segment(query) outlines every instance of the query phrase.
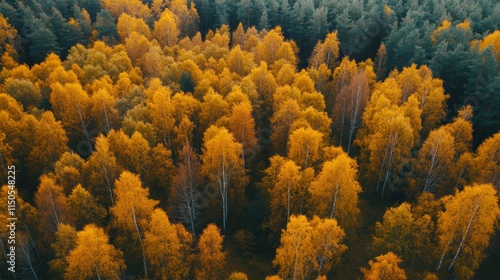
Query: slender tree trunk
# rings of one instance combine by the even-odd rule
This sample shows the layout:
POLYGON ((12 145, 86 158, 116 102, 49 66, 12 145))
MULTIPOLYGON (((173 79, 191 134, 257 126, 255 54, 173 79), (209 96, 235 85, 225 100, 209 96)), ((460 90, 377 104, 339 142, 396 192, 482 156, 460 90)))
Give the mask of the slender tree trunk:
POLYGON ((296 280, 297 278, 297 270, 298 256, 298 252, 301 244, 300 239, 297 240, 300 240, 296 242, 295 251, 294 262, 293 275, 293 279, 296 280))
MULTIPOLYGON (((194 227, 196 216, 196 200, 195 193, 196 183, 193 181, 195 180, 193 172, 193 166, 191 160, 191 149, 189 148, 188 147, 188 150, 189 154, 185 154, 186 162, 188 166, 189 180, 189 186, 188 184, 189 189, 187 195, 185 195, 186 199, 186 203, 188 206, 188 217, 191 230, 191 231, 194 237, 195 235, 195 231, 194 227)), ((186 138, 186 146, 189 147, 189 145, 189 144, 186 138)))
POLYGON ((102 166, 104 173, 110 196, 111 202, 111 206, 114 206, 114 200, 112 188, 110 181, 108 177, 107 170, 106 166, 103 164, 102 166))
MULTIPOLYGON (((2 238, 0 238, 0 245, 2 250, 2 254, 3 254, 6 260, 8 260, 8 257, 6 252, 4 243, 3 242, 2 238)), ((16 273, 12 273, 11 275, 12 275, 14 279, 17 279, 16 273)))
POLYGON ((110 126, 108 117, 107 110, 103 101, 102 105, 103 103, 104 113, 103 111, 105 118, 105 127, 106 125, 105 130, 106 134, 108 134, 110 130, 110 126))
POLYGON ((337 198, 339 190, 339 185, 337 181, 337 184, 335 188, 335 193, 332 205, 332 209, 330 215, 330 219, 333 219, 335 208, 336 208, 337 198))
POLYGON ((376 192, 378 192, 380 184, 380 182, 382 178, 384 172, 383 171, 385 164, 387 156, 387 155, 389 152, 389 145, 387 145, 385 150, 384 155, 380 169, 379 176, 376 187, 376 192))
POLYGON ((98 279, 99 280, 101 279, 98 267, 96 266, 98 265, 95 265, 95 269, 96 275, 98 279))
POLYGON ((291 195, 291 190, 289 182, 287 185, 287 223, 289 222, 290 212, 291 195))
POLYGON ((142 252, 143 263, 145 276, 147 279, 148 277, 147 263, 146 261, 144 245, 143 244, 141 235, 140 230, 138 226, 137 220, 136 218, 135 207, 132 207, 133 215, 133 219, 134 223, 138 236, 138 237, 142 252))
POLYGON ((24 259, 27 263, 29 267, 29 269, 33 275, 34 279, 37 280, 39 279, 33 266, 29 248, 29 244, 21 243, 20 246, 19 246, 22 252, 24 259))
POLYGON ((351 118, 348 144, 347 153, 349 154, 354 135, 355 130, 358 128, 358 122, 361 114, 363 110, 362 107, 364 107, 365 102, 363 102, 363 89, 363 85, 361 84, 357 84, 357 88, 353 104, 351 106, 351 113, 352 111, 351 118))
MULTIPOLYGON (((341 115, 341 122, 340 129, 339 142, 339 146, 342 146, 343 134, 345 118, 344 105, 345 104, 342 104, 341 115)), ((341 94, 340 92, 339 94, 341 94)))
POLYGON ((459 246, 455 254, 451 263, 448 268, 449 272, 450 271, 456 260, 456 259, 461 251, 463 245, 471 226, 474 219, 476 215, 477 211, 479 207, 479 203, 477 202, 476 202, 472 215, 467 225, 466 230, 463 235, 459 246))
POLYGON ((242 135, 242 153, 243 165, 243 169, 245 169, 245 129, 243 126, 242 135))
POLYGON ((391 173, 392 169, 394 154, 395 145, 397 141, 397 139, 395 139, 394 142, 391 143, 389 159, 388 165, 386 171, 384 182, 382 188, 381 196, 383 197, 386 185, 388 181, 390 173, 391 173))
POLYGON ((82 115, 80 106, 78 103, 77 108, 77 110, 79 117, 82 128, 82 132, 83 132, 87 142, 89 148, 89 152, 93 151, 92 150, 92 147, 89 134, 88 133, 87 128, 82 115))
POLYGON ((54 202, 54 198, 52 193, 52 189, 50 188, 49 187, 50 202, 51 212, 53 220, 54 225, 56 230, 57 230, 58 225, 60 224, 59 215, 58 215, 56 207, 54 202))
POLYGON ((438 160, 437 158, 437 154, 441 140, 442 139, 438 139, 438 141, 437 146, 435 146, 432 154, 431 163, 429 167, 428 173, 425 184, 424 185, 423 191, 431 191, 429 190, 433 187, 432 186, 430 179, 434 170, 438 160))
POLYGON ((306 149, 305 162, 303 168, 306 169, 308 165, 308 161, 310 150, 308 145, 307 151, 306 149))
POLYGON ((34 241, 32 237, 28 228, 24 222, 21 223, 24 228, 26 234, 29 242, 31 243, 32 247, 34 250, 39 261, 41 262, 42 260, 38 250, 34 241))
POLYGON ((455 235, 455 229, 458 224, 459 220, 457 219, 455 223, 455 227, 452 232, 452 233, 449 238, 447 242, 444 250, 443 253, 440 258, 438 265, 436 269, 436 271, 439 271, 445 256, 448 251, 449 245, 450 245, 452 240, 455 235))

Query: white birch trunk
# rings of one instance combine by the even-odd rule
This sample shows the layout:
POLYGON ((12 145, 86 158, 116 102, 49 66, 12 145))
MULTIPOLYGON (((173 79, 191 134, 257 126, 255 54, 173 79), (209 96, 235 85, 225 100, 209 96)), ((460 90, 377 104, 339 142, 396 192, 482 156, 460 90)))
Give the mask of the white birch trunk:
POLYGON ((135 208, 133 205, 132 209, 133 215, 133 219, 134 223, 138 236, 138 237, 142 252, 143 263, 145 276, 147 279, 148 277, 147 263, 146 261, 144 245, 143 244, 142 239, 136 217, 135 208))

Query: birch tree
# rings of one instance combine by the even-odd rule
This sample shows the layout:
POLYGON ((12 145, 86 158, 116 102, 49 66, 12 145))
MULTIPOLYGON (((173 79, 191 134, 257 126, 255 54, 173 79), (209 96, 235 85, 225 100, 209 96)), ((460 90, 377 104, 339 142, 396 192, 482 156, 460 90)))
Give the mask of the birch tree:
POLYGON ((73 250, 76 246, 77 232, 75 228, 69 225, 64 224, 60 224, 58 229, 56 233, 56 242, 52 243, 51 246, 54 251, 55 255, 54 259, 49 262, 50 270, 53 275, 52 277, 59 279, 63 279, 64 272, 66 271, 68 265, 67 258, 71 250, 73 250))
POLYGON ((54 235, 58 228, 59 224, 69 221, 68 220, 67 210, 68 211, 67 199, 63 192, 63 188, 55 183, 55 180, 50 177, 43 175, 40 179, 40 184, 36 193, 35 194, 35 203, 38 211, 39 225, 46 242, 52 243, 54 235))
POLYGON ((376 257, 375 261, 369 260, 370 269, 362 268, 365 280, 377 280, 381 279, 388 280, 406 280, 406 274, 404 270, 399 267, 399 263, 402 261, 397 255, 392 252, 388 252, 387 254, 376 257))
POLYGON ((64 127, 72 133, 78 132, 78 131, 82 132, 89 149, 92 149, 92 145, 90 140, 90 136, 88 132, 88 127, 90 120, 90 115, 91 101, 88 94, 79 83, 66 83, 62 85, 58 82, 51 84, 52 92, 50 96, 50 102, 53 107, 53 111, 56 117, 61 120, 64 127))
POLYGON ((351 146, 352 141, 353 141, 357 131, 361 124, 361 117, 369 98, 370 90, 367 77, 364 71, 360 71, 353 77, 351 82, 346 90, 347 92, 349 101, 348 102, 348 131, 347 153, 349 154, 351 146))
POLYGON ((395 105, 390 105, 391 101, 383 93, 378 96, 372 97, 370 108, 367 108, 363 116, 364 127, 358 140, 357 140, 362 149, 362 155, 368 162, 372 177, 377 182, 376 187, 376 191, 381 191, 381 196, 383 196, 387 186, 392 183, 397 174, 401 169, 409 160, 411 150, 414 144, 414 136, 410 118, 406 117, 402 108, 395 105))
POLYGON ((146 255, 155 279, 176 279, 180 280, 188 277, 190 267, 190 263, 185 261, 184 253, 189 250, 192 240, 192 235, 186 244, 183 240, 178 236, 176 226, 170 223, 168 217, 164 211, 160 209, 155 209, 152 215, 151 220, 145 233, 145 242, 146 255))
POLYGON ((479 182, 487 183, 491 183, 495 186, 497 190, 500 190, 500 133, 497 133, 487 139, 478 147, 476 156, 472 163, 472 175, 473 179, 479 182))
POLYGON ((256 137, 255 128, 255 121, 252 115, 252 108, 250 102, 242 102, 238 104, 235 104, 232 108, 232 112, 229 118, 229 125, 230 129, 238 142, 242 144, 242 149, 241 153, 245 167, 248 163, 246 162, 252 159, 246 155, 255 156, 258 151, 258 141, 256 137))
POLYGON ((341 243, 344 237, 344 231, 338 225, 335 219, 321 219, 316 216, 310 221, 303 215, 292 215, 287 225, 286 230, 283 230, 280 241, 280 245, 276 252, 276 256, 272 264, 279 267, 278 274, 282 279, 313 279, 329 272, 333 264, 337 263, 340 259, 341 254, 347 250, 347 246, 341 243))
POLYGON ((490 237, 494 233, 495 227, 500 216, 500 210, 498 204, 498 199, 496 192, 491 184, 476 184, 471 186, 466 186, 463 191, 458 192, 453 196, 446 198, 444 206, 445 210, 439 214, 437 232, 439 243, 440 256, 436 271, 440 271, 443 267, 454 274, 457 278, 468 279, 472 278, 481 261, 484 257, 484 251, 489 244, 490 237))
POLYGON ((95 150, 84 165, 83 170, 84 177, 89 190, 98 200, 103 206, 113 206, 115 202, 113 191, 113 185, 120 172, 115 155, 110 150, 110 145, 108 139, 102 135, 101 135, 96 138, 95 150))
POLYGON ((440 128, 431 132, 420 150, 416 159, 415 174, 416 176, 417 186, 421 191, 439 193, 439 194, 446 193, 442 188, 441 184, 451 172, 451 168, 454 161, 455 152, 453 136, 444 129, 440 128))
POLYGON ((65 279, 92 279, 96 278, 119 279, 122 271, 125 269, 125 264, 122 258, 123 253, 109 243, 109 238, 102 228, 91 224, 86 226, 83 230, 77 233, 76 246, 69 254, 67 258, 68 265, 65 275, 65 279))
POLYGON ((276 256, 273 262, 273 266, 279 266, 278 275, 284 279, 291 279, 295 280, 300 279, 307 279, 313 266, 314 255, 311 237, 312 228, 306 217, 302 215, 297 216, 293 215, 287 225, 286 231, 283 231, 280 240, 281 245, 276 251, 276 256))
POLYGON ((209 224, 203 231, 203 232, 200 236, 198 243, 199 255, 198 259, 199 261, 199 268, 196 272, 196 280, 213 279, 219 279, 219 274, 224 266, 226 254, 224 253, 222 245, 224 237, 220 234, 220 230, 217 226, 213 224, 209 224))
POLYGON ((332 219, 336 218, 343 227, 348 227, 353 225, 360 211, 358 205, 358 196, 361 191, 361 187, 357 179, 357 165, 355 160, 347 156, 346 152, 343 152, 332 160, 324 162, 322 170, 311 184, 309 188, 311 195, 311 202, 310 204, 314 214, 332 219))
MULTIPOLYGON (((112 217, 112 223, 116 229, 120 229, 135 235, 134 237, 138 240, 142 255, 142 259, 144 272, 144 276, 148 277, 148 273, 145 250, 143 239, 144 237, 144 229, 152 214, 154 209, 158 202, 149 198, 149 189, 142 187, 141 181, 138 176, 126 171, 124 171, 116 181, 114 192, 116 199, 116 203, 110 210, 112 217)), ((130 243, 126 245, 130 247, 130 243)))
POLYGON ((314 165, 320 158, 320 153, 324 145, 323 140, 323 134, 320 132, 310 128, 298 128, 290 134, 288 146, 288 157, 304 169, 314 165))
POLYGON ((198 157, 191 146, 187 143, 184 144, 181 156, 181 161, 177 169, 176 176, 173 178, 170 199, 174 214, 173 218, 180 221, 187 226, 193 236, 195 235, 195 226, 198 219, 200 207, 198 200, 201 197, 200 186, 202 182, 201 171, 201 165, 198 157))
POLYGON ((227 225, 230 193, 236 195, 242 192, 243 184, 246 180, 245 173, 241 156, 242 145, 234 140, 234 136, 225 128, 221 128, 212 126, 205 132, 204 139, 202 160, 203 162, 202 169, 202 173, 207 176, 211 183, 215 185, 220 193, 222 212, 222 228, 225 232, 227 225))
POLYGON ((419 264, 423 264, 427 265, 427 259, 433 255, 430 249, 435 245, 431 242, 432 238, 434 224, 429 215, 423 214, 417 218, 413 216, 411 204, 404 203, 397 207, 389 208, 385 213, 382 222, 377 222, 375 226, 375 233, 373 239, 373 248, 376 253, 393 252, 399 256, 401 256, 406 267, 414 267, 419 264))

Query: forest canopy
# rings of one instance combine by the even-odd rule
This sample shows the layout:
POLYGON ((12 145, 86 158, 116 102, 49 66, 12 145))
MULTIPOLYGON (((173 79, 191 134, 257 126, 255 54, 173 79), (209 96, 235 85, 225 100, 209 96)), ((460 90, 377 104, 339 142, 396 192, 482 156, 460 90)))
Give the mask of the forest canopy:
MULTIPOLYGON (((499 230, 500 152, 500 4, 494 0, 422 0, 418 1, 374 0, 151 0, 40 0, 24 1, 0 0, 0 119, 1 221, 7 221, 9 204, 16 204, 16 279, 117 279, 124 275, 144 279, 376 279, 471 279, 500 274, 494 260, 500 256, 499 230), (15 181, 6 175, 15 168, 15 181)), ((3 225, 0 230, 0 277, 10 279, 8 229, 3 225)))

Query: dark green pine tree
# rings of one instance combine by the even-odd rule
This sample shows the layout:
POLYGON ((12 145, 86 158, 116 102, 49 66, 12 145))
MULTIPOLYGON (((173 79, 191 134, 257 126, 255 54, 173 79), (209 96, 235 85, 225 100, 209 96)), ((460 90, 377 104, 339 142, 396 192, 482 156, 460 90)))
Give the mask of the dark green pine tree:
POLYGON ((327 19, 328 11, 324 6, 319 8, 315 9, 312 16, 309 20, 308 26, 307 30, 308 30, 309 38, 306 42, 305 48, 309 51, 313 49, 318 40, 324 40, 324 39, 328 33, 330 25, 327 19))
POLYGON ((60 54, 61 50, 57 38, 54 34, 46 25, 42 20, 38 19, 32 19, 30 26, 31 33, 27 34, 27 38, 29 41, 29 53, 32 63, 38 63, 44 60, 48 54, 53 53, 60 54))
POLYGON ((107 9, 103 9, 97 14, 96 18, 95 27, 98 32, 97 37, 101 40, 103 40, 108 43, 113 44, 118 41, 118 35, 115 20, 112 16, 107 9))
POLYGON ((79 38, 78 42, 84 45, 88 44, 92 35, 92 33, 91 18, 90 20, 84 16, 84 11, 77 6, 74 6, 73 11, 74 9, 74 17, 75 19, 78 24, 77 26, 73 26, 73 29, 77 29, 76 32, 79 32, 81 37, 79 38))
POLYGON ((8 21, 12 26, 18 30, 22 30, 23 22, 22 18, 14 7, 4 1, 0 1, 0 14, 2 14, 8 21))
POLYGON ((262 15, 260 19, 259 26, 258 26, 260 30, 266 29, 269 30, 269 21, 267 12, 264 8, 262 15))
POLYGON ((247 28, 252 25, 253 21, 254 13, 255 12, 253 8, 253 1, 251 0, 240 0, 237 6, 237 11, 236 16, 238 21, 241 22, 244 28, 247 28))
POLYGON ((279 12, 280 6, 280 1, 268 0, 266 1, 265 2, 265 6, 267 11, 268 17, 268 24, 273 27, 277 25, 280 25, 280 10, 279 12))
POLYGON ((179 83, 182 91, 185 92, 194 92, 195 84, 195 83, 190 73, 186 71, 183 71, 180 78, 180 82, 179 83))
POLYGON ((68 18, 72 17, 73 11, 72 12, 73 5, 73 1, 71 0, 51 0, 54 2, 55 6, 65 19, 70 19, 68 18))
POLYGON ((56 8, 52 8, 52 16, 50 17, 51 29, 54 34, 57 38, 57 40, 61 49, 60 54, 64 59, 67 55, 70 48, 75 45, 80 41, 83 36, 81 31, 78 26, 71 25, 65 20, 60 12, 56 8))
POLYGON ((84 1, 80 1, 80 7, 81 9, 85 9, 89 14, 92 22, 95 22, 97 17, 97 14, 101 11, 102 7, 101 2, 100 0, 82 0, 84 1))
POLYGON ((474 113, 473 117, 474 129, 476 136, 475 140, 477 145, 485 139, 500 130, 500 69, 491 48, 482 51, 472 50, 472 55, 475 59, 469 65, 469 71, 465 89, 460 99, 462 105, 470 104, 474 106, 474 113))

